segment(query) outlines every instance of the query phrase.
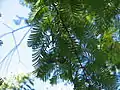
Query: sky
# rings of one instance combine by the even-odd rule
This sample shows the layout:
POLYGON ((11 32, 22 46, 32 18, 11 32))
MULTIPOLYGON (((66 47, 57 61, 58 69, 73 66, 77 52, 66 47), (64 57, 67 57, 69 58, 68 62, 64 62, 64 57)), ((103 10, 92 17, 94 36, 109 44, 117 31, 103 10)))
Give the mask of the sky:
MULTIPOLYGON (((18 56, 18 54, 16 50, 15 53, 14 53, 12 58, 10 57, 12 54, 12 53, 4 60, 5 61, 1 63, 2 67, 2 69, 0 71, 0 76, 3 75, 1 76, 9 75, 12 71, 13 75, 14 73, 27 72, 31 72, 33 70, 32 63, 32 57, 31 59, 32 52, 30 48, 28 48, 26 43, 27 41, 27 39, 29 35, 28 33, 26 37, 22 42, 21 44, 18 48, 18 50, 20 55, 18 56), (18 58, 20 56, 20 61, 18 58), (7 68, 8 66, 8 70, 7 68)), ((19 4, 18 0, 4 0, 0 6, 0 11, 2 15, 2 17, 0 19, 0 35, 1 35, 7 32, 11 32, 12 30, 13 29, 14 30, 20 27, 25 26, 25 24, 26 23, 22 22, 21 23, 19 26, 15 24, 13 20, 17 17, 15 16, 18 15, 22 17, 28 17, 28 15, 29 9, 24 7, 23 6, 19 4), (9 28, 13 28, 11 29, 9 28)), ((15 42, 12 34, 8 34, 10 35, 5 36, 1 38, 0 38, 3 42, 2 48, 1 46, 0 48, 0 57, 1 61, 3 60, 10 51, 12 49, 15 47, 15 42)), ((22 30, 17 31, 19 32, 14 33, 14 36, 16 40, 16 44, 18 44, 26 32, 29 28, 26 28, 22 30)))
MULTIPOLYGON (((32 66, 32 49, 27 47, 27 40, 29 36, 30 32, 28 33, 27 33, 26 37, 25 37, 20 45, 14 53, 14 49, 10 54, 10 51, 14 48, 16 44, 20 44, 19 43, 25 34, 29 29, 29 27, 22 29, 18 31, 13 34, 12 33, 8 35, 1 37, 4 33, 10 32, 21 27, 26 26, 24 21, 21 22, 20 25, 16 25, 16 24, 20 24, 18 23, 15 24, 15 21, 19 21, 19 19, 15 16, 17 15, 21 17, 27 18, 30 11, 28 8, 24 7, 23 6, 19 4, 19 0, 1 0, 0 3, 0 12, 2 15, 2 17, 0 17, 0 40, 4 41, 2 46, 0 46, 0 77, 4 77, 7 76, 22 73, 26 73, 31 72, 35 69, 32 66)), ((49 84, 49 80, 47 83, 43 82, 38 79, 35 79, 35 90, 73 90, 71 85, 66 85, 63 83, 62 82, 57 85, 52 86, 49 84)))

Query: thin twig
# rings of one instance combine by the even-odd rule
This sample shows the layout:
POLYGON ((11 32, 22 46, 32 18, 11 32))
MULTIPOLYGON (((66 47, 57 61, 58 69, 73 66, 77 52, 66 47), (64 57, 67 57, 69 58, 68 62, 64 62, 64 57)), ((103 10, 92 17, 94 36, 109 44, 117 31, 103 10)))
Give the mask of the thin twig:
POLYGON ((9 55, 17 48, 19 47, 17 46, 20 46, 22 42, 31 29, 32 27, 24 34, 24 35, 20 41, 14 48, 9 51, 11 52, 8 52, 8 53, 0 62, 1 65, 9 55))
POLYGON ((32 25, 26 25, 28 26, 24 26, 14 30, 12 32, 8 32, 1 35, 0 34, 0 38, 1 38, 12 33, 16 32, 20 30, 31 26, 32 25))
MULTIPOLYGON (((20 56, 18 48, 17 47, 17 51, 19 62, 20 63, 26 68, 26 67, 22 61, 20 60, 20 56)), ((17 44, 14 33, 12 33, 15 44, 16 47, 17 44)), ((13 31, 15 30, 13 29, 9 26, 7 24, 3 23, 4 25, 13 31)))
MULTIPOLYGON (((17 43, 14 33, 12 33, 12 34, 14 41, 16 47, 17 43)), ((18 56, 19 62, 21 62, 20 57, 20 56, 18 48, 16 48, 18 56)), ((13 31, 15 30, 13 29, 9 26, 7 24, 3 23, 4 25, 13 31)))
POLYGON ((6 72, 8 72, 8 69, 11 63, 12 58, 16 50, 14 50, 11 54, 9 59, 7 60, 8 64, 7 66, 6 64, 6 72), (8 60, 9 60, 9 61, 8 62, 8 60))

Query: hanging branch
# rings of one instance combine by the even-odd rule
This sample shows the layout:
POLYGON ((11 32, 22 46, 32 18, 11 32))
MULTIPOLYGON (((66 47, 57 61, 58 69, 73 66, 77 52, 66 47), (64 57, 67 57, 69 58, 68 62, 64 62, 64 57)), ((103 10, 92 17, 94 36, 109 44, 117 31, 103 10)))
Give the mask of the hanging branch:
MULTIPOLYGON (((71 41, 72 47, 74 51, 74 53, 80 64, 80 66, 83 70, 84 74, 87 80, 87 76, 88 78, 90 76, 87 71, 86 69, 82 64, 79 59, 78 55, 76 51, 76 49, 73 43, 73 41, 71 37, 70 32, 69 33, 68 29, 64 23, 64 22, 55 4, 53 4, 54 7, 57 12, 57 16, 58 14, 61 21, 62 25, 68 34, 69 37, 71 41)), ((86 81, 89 83, 89 86, 92 81, 90 78, 89 81, 90 82, 86 81)), ((74 81, 73 82, 74 84, 74 81)))

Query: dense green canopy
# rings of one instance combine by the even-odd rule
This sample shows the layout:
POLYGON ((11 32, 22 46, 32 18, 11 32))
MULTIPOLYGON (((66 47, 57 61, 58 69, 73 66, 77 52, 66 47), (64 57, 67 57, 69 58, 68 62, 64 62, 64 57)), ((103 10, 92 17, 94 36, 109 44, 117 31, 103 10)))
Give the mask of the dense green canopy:
POLYGON ((28 40, 28 46, 33 48, 33 59, 35 70, 36 75, 45 81, 49 79, 51 82, 51 84, 56 84, 58 79, 66 80, 74 85, 74 90, 103 90, 101 89, 110 90, 114 90, 117 88, 116 83, 116 78, 115 74, 117 69, 119 69, 120 59, 120 45, 119 34, 120 4, 120 0, 25 0, 24 5, 26 5, 32 10, 29 17, 28 24, 31 24, 33 28, 32 29, 30 36, 28 40))

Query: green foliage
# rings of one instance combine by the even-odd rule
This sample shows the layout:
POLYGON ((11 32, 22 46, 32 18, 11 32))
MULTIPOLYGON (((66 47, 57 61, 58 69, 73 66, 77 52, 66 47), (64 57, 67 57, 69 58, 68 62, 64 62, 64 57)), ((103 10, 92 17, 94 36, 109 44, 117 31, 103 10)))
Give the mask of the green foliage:
POLYGON ((110 73, 111 71, 115 72, 115 69, 112 69, 112 67, 118 67, 120 62, 120 45, 119 41, 115 41, 113 37, 113 34, 120 30, 115 26, 120 24, 119 23, 115 23, 117 20, 116 15, 119 19, 118 14, 119 16, 120 1, 118 0, 63 0, 25 0, 30 6, 31 11, 28 22, 33 26, 33 29, 28 40, 28 46, 33 48, 33 59, 35 70, 34 72, 36 73, 38 78, 39 77, 45 81, 49 79, 52 85, 53 84, 57 83, 58 78, 59 79, 66 80, 69 82, 73 83, 74 87, 75 90, 100 90, 104 88, 105 89, 109 88, 110 86, 114 88, 115 88, 116 79, 115 75, 114 75, 110 73))
MULTIPOLYGON (((23 85, 25 81, 27 84, 26 80, 29 81, 30 84, 33 85, 34 85, 33 81, 30 80, 30 75, 32 74, 27 74, 21 73, 21 74, 14 76, 7 77, 3 79, 1 79, 1 83, 3 84, 0 85, 0 89, 3 90, 19 90, 23 88, 23 87, 22 83, 23 85)), ((28 87, 32 88, 31 87, 31 86, 28 85, 28 87)), ((26 83, 24 86, 27 85, 26 83)), ((24 89, 25 89, 25 88, 24 87, 24 89)))

